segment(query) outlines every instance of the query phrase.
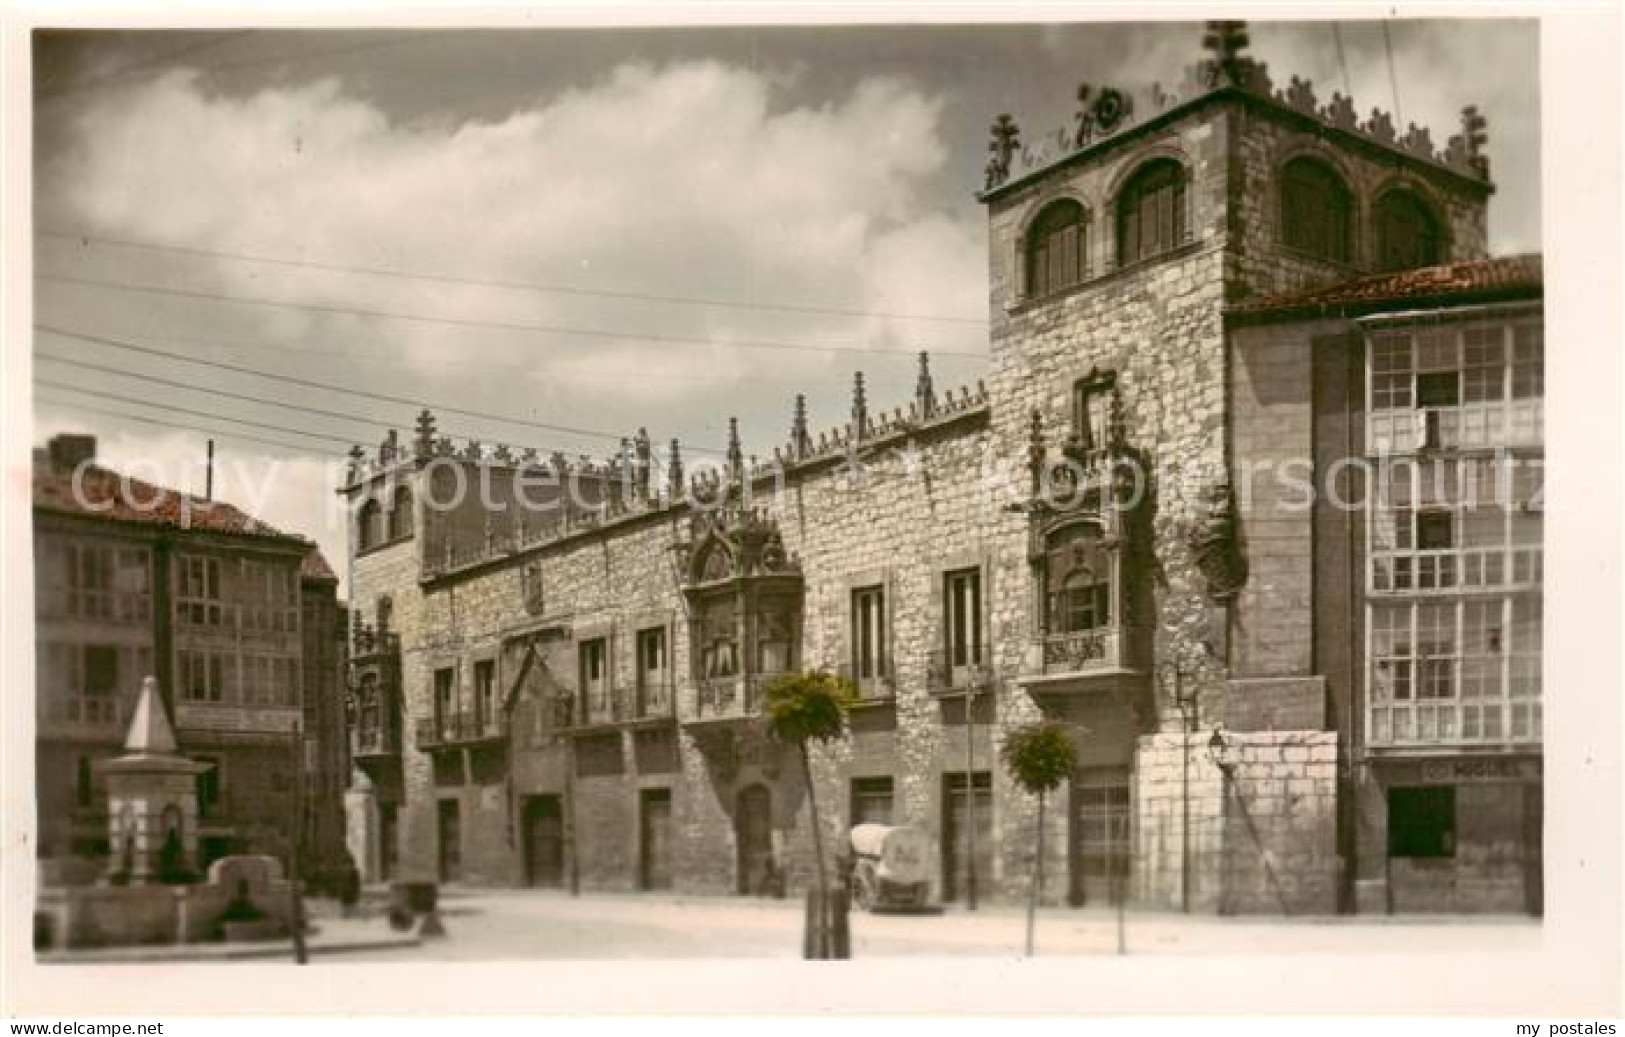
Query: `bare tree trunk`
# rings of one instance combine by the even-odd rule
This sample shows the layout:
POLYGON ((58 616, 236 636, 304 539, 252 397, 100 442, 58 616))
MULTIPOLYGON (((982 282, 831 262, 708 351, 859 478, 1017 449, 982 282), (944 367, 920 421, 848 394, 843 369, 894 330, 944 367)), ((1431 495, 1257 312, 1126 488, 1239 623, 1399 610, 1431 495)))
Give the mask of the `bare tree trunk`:
POLYGON ((829 895, 815 790, 810 765, 810 756, 806 741, 801 741, 800 747, 803 775, 807 790, 814 848, 817 879, 818 927, 814 944, 818 958, 828 956, 829 914, 829 895))
POLYGON ((1034 933, 1036 910, 1041 893, 1043 881, 1044 855, 1045 792, 1041 789, 1038 793, 1038 812, 1037 847, 1034 877, 1030 889, 1026 933, 1026 955, 1032 957, 1034 948, 1034 933))

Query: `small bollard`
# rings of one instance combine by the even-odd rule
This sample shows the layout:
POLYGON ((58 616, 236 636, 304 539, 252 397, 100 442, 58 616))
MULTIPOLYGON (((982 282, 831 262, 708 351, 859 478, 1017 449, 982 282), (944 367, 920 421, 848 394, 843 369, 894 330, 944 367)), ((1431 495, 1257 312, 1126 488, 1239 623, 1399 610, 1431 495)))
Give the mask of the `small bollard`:
POLYGON ((446 931, 440 919, 437 909, 432 908, 423 916, 418 929, 418 936, 426 938, 446 936, 446 931))

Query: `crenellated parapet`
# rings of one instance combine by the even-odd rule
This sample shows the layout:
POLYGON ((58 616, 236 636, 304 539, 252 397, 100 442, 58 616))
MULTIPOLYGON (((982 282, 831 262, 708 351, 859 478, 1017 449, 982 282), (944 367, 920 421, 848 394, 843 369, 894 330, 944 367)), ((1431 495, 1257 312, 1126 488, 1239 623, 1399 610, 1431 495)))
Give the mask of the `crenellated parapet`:
MULTIPOLYGON (((745 453, 736 418, 729 418, 725 448, 699 463, 685 461, 680 443, 673 438, 664 452, 656 452, 646 428, 622 440, 614 454, 600 458, 441 435, 432 411, 419 414, 409 450, 392 429, 373 451, 353 447, 344 488, 357 503, 380 493, 370 482, 396 471, 425 471, 444 464, 462 465, 467 482, 516 487, 557 487, 540 509, 510 504, 475 518, 472 532, 435 538, 422 554, 423 578, 439 578, 543 545, 680 510, 716 515, 741 524, 734 532, 749 540, 750 518, 739 510, 771 484, 836 464, 857 452, 903 443, 912 436, 943 429, 987 412, 989 394, 984 383, 939 392, 926 353, 921 352, 913 399, 885 410, 871 407, 863 374, 854 375, 850 421, 816 433, 808 426, 806 396, 795 397, 789 440, 764 457, 745 453)), ((512 502, 521 496, 516 490, 503 499, 512 502)))
POLYGON ((1459 131, 1438 148, 1429 129, 1409 122, 1402 130, 1389 113, 1375 107, 1362 119, 1352 98, 1335 91, 1322 103, 1311 81, 1294 76, 1277 88, 1266 64, 1244 54, 1249 42, 1244 21, 1209 22, 1203 43, 1210 56, 1189 66, 1171 90, 1157 82, 1142 91, 1085 82, 1078 87, 1073 125, 1023 139, 1021 128, 1013 116, 1001 113, 991 126, 984 192, 989 193, 1050 167, 1075 154, 1127 134, 1169 112, 1223 90, 1235 90, 1314 120, 1325 126, 1471 178, 1488 182, 1487 121, 1474 105, 1462 109, 1459 131))

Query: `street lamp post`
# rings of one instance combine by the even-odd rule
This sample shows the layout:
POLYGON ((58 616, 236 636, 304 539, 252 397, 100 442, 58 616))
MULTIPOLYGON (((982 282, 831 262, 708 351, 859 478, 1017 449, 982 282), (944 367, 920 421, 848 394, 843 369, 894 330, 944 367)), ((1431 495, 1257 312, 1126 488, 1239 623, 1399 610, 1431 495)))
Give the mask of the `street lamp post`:
POLYGON ((1189 788, 1190 742, 1195 732, 1197 719, 1194 687, 1187 693, 1187 673, 1177 664, 1163 666, 1164 685, 1171 676, 1173 687, 1172 698, 1181 715, 1182 723, 1181 743, 1182 777, 1181 816, 1181 877, 1180 900, 1182 913, 1190 913, 1191 862, 1190 847, 1190 792, 1189 788))
POLYGON ((1229 857, 1228 821, 1230 792, 1237 762, 1235 745, 1225 736, 1222 725, 1215 727, 1207 743, 1207 749, 1212 762, 1220 772, 1221 780, 1220 845, 1220 883, 1219 914, 1226 914, 1228 889, 1229 857))

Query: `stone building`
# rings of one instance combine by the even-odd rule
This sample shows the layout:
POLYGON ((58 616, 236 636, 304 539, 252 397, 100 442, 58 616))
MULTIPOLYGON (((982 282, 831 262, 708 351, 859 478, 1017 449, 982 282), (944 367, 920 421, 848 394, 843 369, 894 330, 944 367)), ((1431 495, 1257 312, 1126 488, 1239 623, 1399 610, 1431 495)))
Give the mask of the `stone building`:
POLYGON ((225 502, 200 499, 96 465, 94 437, 61 434, 36 453, 33 470, 37 671, 36 797, 39 821, 39 855, 50 882, 83 880, 105 870, 110 849, 104 764, 118 755, 145 677, 155 677, 182 753, 199 765, 195 873, 227 853, 256 852, 288 857, 295 828, 296 781, 305 798, 303 852, 311 872, 335 868, 344 858, 342 799, 348 772, 341 685, 346 622, 334 575, 310 541, 284 534, 225 502), (303 733, 303 773, 296 767, 295 726, 303 733))
POLYGON ((940 394, 923 355, 915 398, 890 411, 872 409, 858 374, 849 423, 813 436, 797 398, 786 444, 749 466, 735 432, 722 465, 699 473, 642 431, 605 463, 444 440, 425 411, 410 445, 392 435, 371 455, 356 449, 344 490, 355 507, 354 785, 348 801, 351 843, 370 878, 407 874, 480 884, 746 893, 809 881, 811 842, 804 784, 790 754, 760 732, 760 688, 776 673, 815 667, 846 673, 861 693, 848 738, 816 753, 815 790, 839 829, 865 819, 910 823, 930 834, 941 898, 1025 890, 1038 812, 995 762, 1001 731, 1044 717, 1071 725, 1080 766, 1049 822, 1049 899, 1081 905, 1113 897, 1217 912, 1506 907, 1515 872, 1538 908, 1538 519, 1508 529, 1493 579, 1479 541, 1458 549, 1433 508, 1404 511, 1415 539, 1394 541, 1395 508, 1288 507, 1283 486, 1400 452, 1450 460, 1507 446, 1539 456, 1539 263, 1486 259, 1484 121, 1469 109, 1445 150, 1336 94, 1323 106, 1302 80, 1275 90, 1238 23, 1216 23, 1177 91, 1080 87, 1076 126, 1025 145, 1009 115, 994 121, 983 201, 989 214, 991 366, 983 385, 940 394), (1487 337, 1503 328, 1505 398, 1489 407, 1487 337), (1466 328, 1452 369, 1420 329, 1466 328), (1507 697, 1496 727, 1462 696, 1507 697), (1480 623, 1493 591, 1507 625, 1480 623), (1443 602, 1466 628, 1442 638, 1443 602), (1512 669, 1491 693, 1490 660, 1512 669), (1506 787, 1473 784, 1480 768, 1506 787))

